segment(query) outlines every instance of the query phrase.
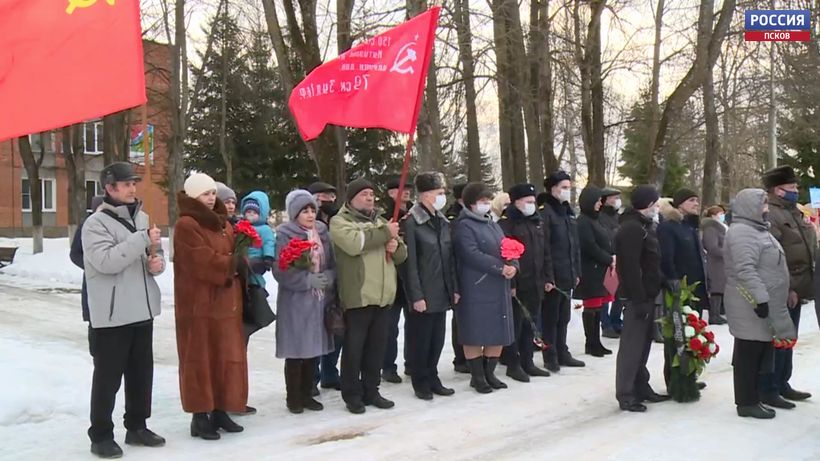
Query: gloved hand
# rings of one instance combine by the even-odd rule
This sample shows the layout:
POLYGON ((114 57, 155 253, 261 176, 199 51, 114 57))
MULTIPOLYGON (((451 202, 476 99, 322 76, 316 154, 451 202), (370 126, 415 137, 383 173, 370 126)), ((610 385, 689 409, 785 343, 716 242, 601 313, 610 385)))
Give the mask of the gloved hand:
POLYGON ((314 289, 323 290, 329 286, 331 281, 324 273, 312 273, 308 275, 308 282, 310 286, 314 289))
POLYGON ((265 273, 269 268, 268 264, 262 259, 254 258, 249 261, 250 268, 253 273, 261 275, 265 273))
POLYGON ((762 303, 758 304, 756 308, 754 310, 756 314, 758 317, 763 319, 768 318, 769 314, 769 306, 767 302, 766 303, 762 303))

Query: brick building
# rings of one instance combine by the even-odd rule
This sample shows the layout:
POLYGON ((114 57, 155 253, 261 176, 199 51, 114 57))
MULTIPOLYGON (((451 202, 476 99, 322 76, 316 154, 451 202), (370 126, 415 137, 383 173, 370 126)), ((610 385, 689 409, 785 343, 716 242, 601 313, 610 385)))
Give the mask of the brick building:
MULTIPOLYGON (((167 142, 170 138, 169 90, 170 86, 171 52, 170 46, 149 41, 144 41, 148 121, 151 158, 150 181, 147 180, 142 139, 143 133, 142 121, 143 107, 134 108, 128 112, 125 118, 131 135, 131 147, 128 157, 143 180, 138 186, 139 197, 145 202, 144 208, 159 227, 168 226, 168 203, 166 191, 161 186, 165 180, 169 149, 167 142)), ((36 159, 45 143, 43 161, 39 171, 43 196, 43 224, 45 237, 67 236, 69 221, 69 180, 65 157, 62 152, 61 129, 29 136, 36 159)), ((17 139, 0 142, 0 236, 29 236, 31 223, 31 201, 26 170, 23 164, 17 139)), ((91 197, 103 192, 99 184, 99 176, 103 166, 103 121, 98 119, 86 121, 83 125, 86 195, 86 206, 90 207, 91 197)))

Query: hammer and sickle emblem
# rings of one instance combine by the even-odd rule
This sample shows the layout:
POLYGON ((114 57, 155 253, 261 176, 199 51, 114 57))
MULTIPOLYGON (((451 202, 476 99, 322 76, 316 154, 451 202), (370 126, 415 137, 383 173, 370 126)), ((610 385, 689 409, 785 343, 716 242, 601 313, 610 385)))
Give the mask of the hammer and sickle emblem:
MULTIPOLYGON (((78 8, 88 8, 96 4, 98 0, 68 0, 68 5, 66 9, 66 13, 70 15, 73 14, 74 10, 78 8)), ((105 0, 108 5, 113 6, 115 5, 116 0, 105 0)))
POLYGON ((391 72, 395 72, 401 74, 413 74, 414 72, 413 63, 418 60, 416 50, 413 47, 417 44, 414 42, 410 42, 402 47, 399 52, 390 70, 391 72))

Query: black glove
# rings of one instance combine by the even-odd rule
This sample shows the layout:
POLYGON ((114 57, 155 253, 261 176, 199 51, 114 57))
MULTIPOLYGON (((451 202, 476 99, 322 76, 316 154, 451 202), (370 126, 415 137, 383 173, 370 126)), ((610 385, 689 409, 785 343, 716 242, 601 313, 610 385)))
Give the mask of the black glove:
POLYGON ((266 262, 261 259, 255 258, 250 260, 249 264, 251 269, 253 273, 261 275, 265 273, 269 268, 266 262))
POLYGON ((763 303, 761 303, 757 305, 757 306, 754 310, 756 314, 759 318, 766 319, 769 315, 769 306, 767 302, 763 303))

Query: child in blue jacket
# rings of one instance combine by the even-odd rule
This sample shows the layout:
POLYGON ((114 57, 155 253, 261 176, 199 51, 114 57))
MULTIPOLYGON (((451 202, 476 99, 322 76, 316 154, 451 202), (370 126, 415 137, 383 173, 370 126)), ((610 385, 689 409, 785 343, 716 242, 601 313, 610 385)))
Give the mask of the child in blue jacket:
POLYGON ((270 210, 268 195, 261 191, 253 191, 243 198, 241 202, 241 213, 255 228, 262 240, 262 248, 249 247, 248 252, 249 264, 252 271, 249 282, 250 284, 264 288, 266 284, 263 276, 272 266, 276 258, 276 239, 274 230, 268 225, 267 220, 270 210))

